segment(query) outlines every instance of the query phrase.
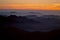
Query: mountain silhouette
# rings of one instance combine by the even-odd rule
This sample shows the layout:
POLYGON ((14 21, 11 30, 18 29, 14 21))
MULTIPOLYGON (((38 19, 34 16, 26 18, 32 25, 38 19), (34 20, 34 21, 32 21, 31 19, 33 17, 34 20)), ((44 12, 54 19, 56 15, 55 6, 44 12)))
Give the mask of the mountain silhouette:
POLYGON ((28 19, 27 17, 23 16, 9 15, 11 16, 4 16, 0 15, 0 31, 1 35, 0 33, 2 39, 3 38, 8 39, 8 38, 12 40, 15 40, 13 39, 18 40, 26 40, 24 39, 29 40, 59 40, 60 38, 60 16, 52 15, 46 15, 39 17, 36 18, 39 20, 32 19, 34 18, 28 19))

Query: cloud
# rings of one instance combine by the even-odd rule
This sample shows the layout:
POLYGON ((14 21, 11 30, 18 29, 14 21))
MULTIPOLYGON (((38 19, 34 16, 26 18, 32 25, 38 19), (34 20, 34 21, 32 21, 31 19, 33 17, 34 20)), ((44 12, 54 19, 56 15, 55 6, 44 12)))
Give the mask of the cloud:
POLYGON ((48 4, 50 5, 46 4, 7 4, 3 5, 5 4, 2 5, 1 3, 0 8, 1 9, 27 9, 40 10, 60 10, 59 7, 60 9, 60 4, 48 4))

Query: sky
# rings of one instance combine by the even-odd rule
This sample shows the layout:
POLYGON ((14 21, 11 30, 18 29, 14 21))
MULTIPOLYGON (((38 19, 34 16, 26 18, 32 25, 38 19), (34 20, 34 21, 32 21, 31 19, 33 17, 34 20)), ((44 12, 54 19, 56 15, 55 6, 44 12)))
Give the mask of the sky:
POLYGON ((60 0, 0 0, 0 9, 27 9, 40 10, 60 10, 60 0))

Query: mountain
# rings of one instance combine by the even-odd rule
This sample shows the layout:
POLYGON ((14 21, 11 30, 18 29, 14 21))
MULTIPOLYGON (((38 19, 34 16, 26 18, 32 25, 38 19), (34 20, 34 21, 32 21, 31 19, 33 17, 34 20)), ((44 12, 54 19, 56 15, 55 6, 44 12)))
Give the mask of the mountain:
MULTIPOLYGON (((32 19, 34 18, 30 19, 26 18, 28 17, 22 16, 11 15, 9 16, 4 16, 0 15, 0 36, 1 38, 0 39, 4 40, 2 38, 6 39, 10 40, 8 39, 15 40, 13 39, 18 40, 60 40, 60 16, 50 15, 43 16, 39 17, 36 17, 40 20, 39 21, 32 19)), ((34 15, 34 17, 35 17, 35 16, 34 15)))

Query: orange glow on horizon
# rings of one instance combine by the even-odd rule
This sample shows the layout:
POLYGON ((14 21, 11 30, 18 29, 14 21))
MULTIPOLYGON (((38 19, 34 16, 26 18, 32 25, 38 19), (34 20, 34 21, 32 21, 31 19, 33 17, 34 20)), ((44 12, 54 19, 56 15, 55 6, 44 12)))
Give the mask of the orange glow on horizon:
POLYGON ((54 4, 50 5, 46 4, 8 4, 4 5, 0 5, 0 9, 25 9, 32 10, 30 9, 35 10, 60 10, 60 4, 54 4))

